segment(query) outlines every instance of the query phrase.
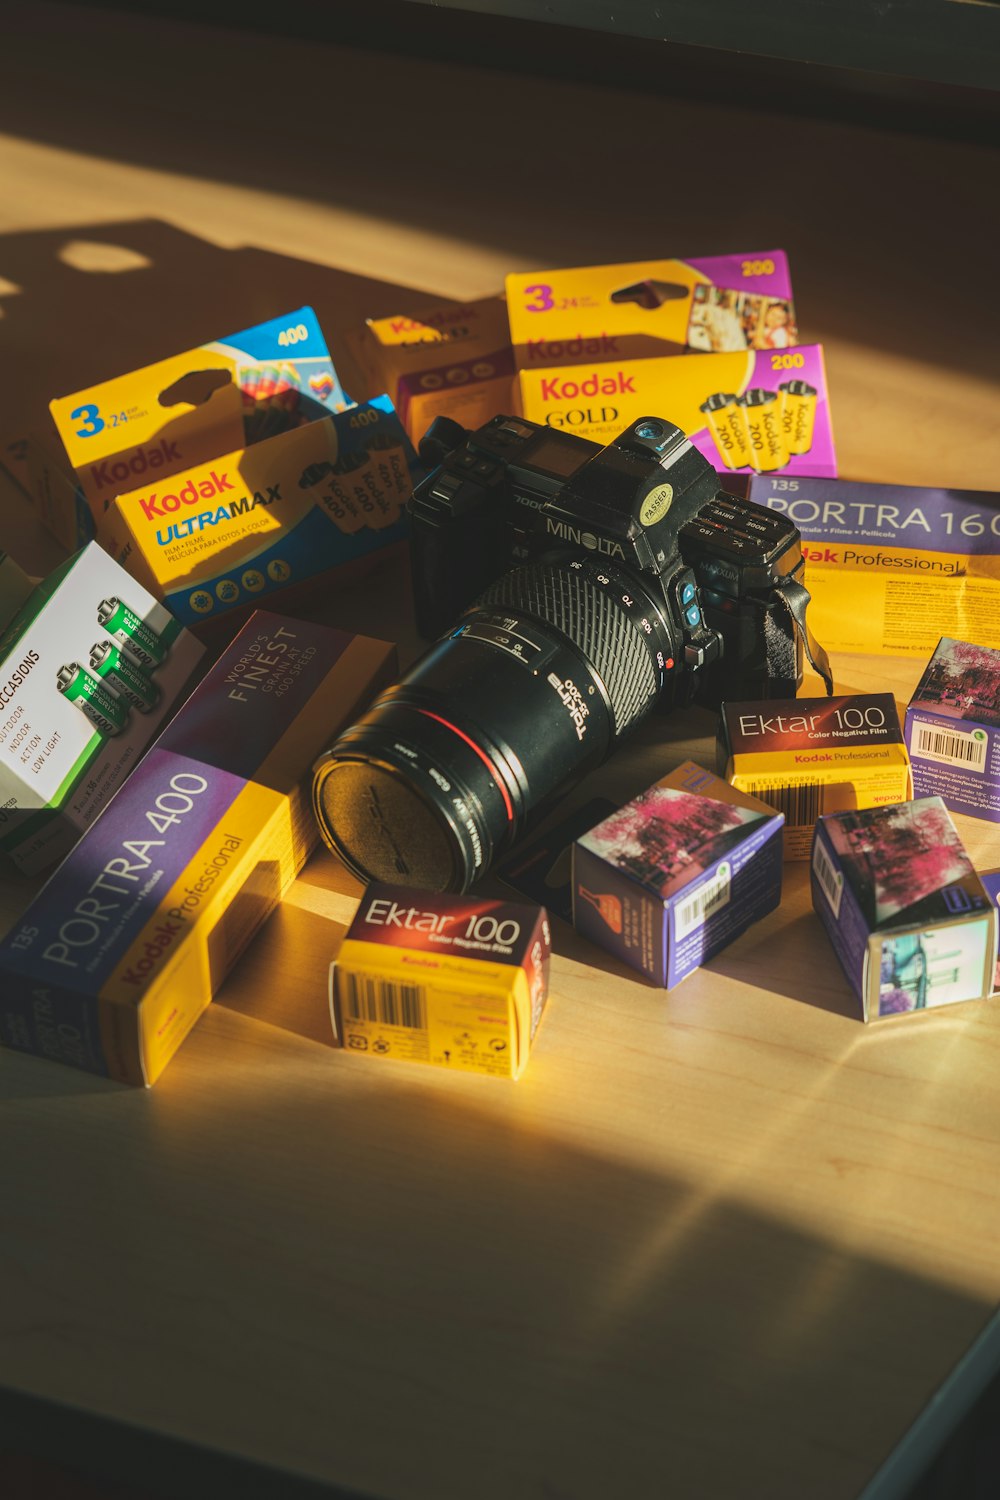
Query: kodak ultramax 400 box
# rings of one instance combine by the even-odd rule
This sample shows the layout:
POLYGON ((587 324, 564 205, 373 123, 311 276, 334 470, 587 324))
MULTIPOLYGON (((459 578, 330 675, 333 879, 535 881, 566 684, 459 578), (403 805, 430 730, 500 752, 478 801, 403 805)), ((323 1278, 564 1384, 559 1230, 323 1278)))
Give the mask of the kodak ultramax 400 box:
POLYGON ((469 303, 430 306, 413 316, 395 316, 368 320, 363 329, 348 333, 348 343, 373 393, 388 392, 411 439, 417 444, 435 416, 446 416, 474 429, 511 406, 514 368, 504 301, 498 296, 469 303))
POLYGON ((834 813, 821 818, 816 826, 812 855, 812 901, 849 981, 860 1001, 865 1022, 987 996, 993 991, 997 952, 997 911, 973 868, 941 798, 930 797, 886 807, 834 813))
POLYGON ((92 542, 35 588, 7 557, 0 570, 0 849, 23 873, 36 873, 64 856, 129 774, 182 697, 203 649, 152 596, 92 542))
POLYGON ((812 479, 753 478, 748 498, 786 514, 802 533, 811 601, 811 627, 828 650, 929 658, 941 635, 981 646, 1000 644, 1000 494, 812 479))
POLYGON ((318 837, 308 798, 312 762, 336 734, 395 673, 395 648, 381 642, 259 611, 245 625, 112 802, 50 879, 0 946, 0 1041, 11 1047, 134 1084, 150 1084, 156 1079, 234 962, 300 870, 318 837))
POLYGON ((912 763, 914 790, 917 796, 940 796, 950 810, 1000 823, 1000 650, 944 638, 938 644, 905 712, 905 732, 912 763))
POLYGON ((98 541, 186 624, 211 626, 226 611, 249 608, 264 597, 310 584, 336 570, 341 577, 376 551, 406 536, 403 507, 411 492, 416 455, 386 396, 318 420, 163 478, 149 478, 141 487, 114 497, 98 522, 98 541))
POLYGON ((50 402, 51 424, 26 439, 23 469, 17 474, 48 529, 70 550, 95 536, 95 525, 114 496, 147 481, 153 482, 317 418, 346 409, 348 404, 312 308, 304 307, 286 315, 50 402))
POLYGON ((822 347, 799 344, 786 257, 781 250, 747 255, 635 263, 510 276, 506 283, 511 336, 518 369, 519 407, 525 417, 605 444, 642 415, 662 415, 683 429, 707 459, 724 472, 836 475, 836 465, 822 347), (703 351, 698 360, 686 356, 690 350, 703 351))
POLYGON ((884 694, 728 703, 722 706, 719 730, 719 768, 729 783, 784 813, 786 859, 808 859, 815 821, 822 813, 901 802, 911 794, 910 768, 894 697, 884 694))
POLYGON ((598 824, 574 844, 572 853, 573 921, 575 929, 660 985, 670 988, 775 907, 781 898, 783 815, 688 761, 640 796, 598 824))
POLYGON ((426 1062, 447 1068, 517 1078, 525 1067, 547 998, 550 938, 546 909, 487 898, 438 894, 376 883, 369 887, 329 973, 329 1000, 335 1042, 347 1050, 377 1057, 426 1062))

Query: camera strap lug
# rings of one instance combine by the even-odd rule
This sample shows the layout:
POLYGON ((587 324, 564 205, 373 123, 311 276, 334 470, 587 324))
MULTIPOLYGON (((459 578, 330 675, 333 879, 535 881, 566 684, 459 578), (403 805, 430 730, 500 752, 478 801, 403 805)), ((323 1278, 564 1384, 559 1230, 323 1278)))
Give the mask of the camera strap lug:
POLYGON ((834 687, 832 671, 827 653, 813 635, 807 621, 806 612, 811 596, 805 586, 790 576, 775 580, 774 589, 790 615, 794 627, 802 642, 806 659, 824 681, 828 697, 833 695, 834 687))

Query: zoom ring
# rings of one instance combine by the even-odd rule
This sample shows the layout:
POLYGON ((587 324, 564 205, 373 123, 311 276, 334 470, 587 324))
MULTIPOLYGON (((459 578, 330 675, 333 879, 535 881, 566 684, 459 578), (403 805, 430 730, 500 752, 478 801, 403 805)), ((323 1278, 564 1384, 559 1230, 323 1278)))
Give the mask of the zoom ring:
POLYGON ((603 683, 613 710, 616 735, 621 736, 646 710, 659 691, 659 679, 650 642, 614 595, 598 585, 587 573, 559 563, 537 563, 524 565, 501 578, 478 599, 478 606, 499 605, 512 612, 528 614, 553 626, 578 648, 603 683))

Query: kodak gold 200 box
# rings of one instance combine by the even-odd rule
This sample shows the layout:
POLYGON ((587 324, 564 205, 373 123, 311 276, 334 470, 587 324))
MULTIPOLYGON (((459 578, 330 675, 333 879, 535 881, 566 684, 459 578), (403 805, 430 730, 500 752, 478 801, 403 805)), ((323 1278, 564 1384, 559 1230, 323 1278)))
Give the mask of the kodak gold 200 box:
POLYGON ((40 892, 0 947, 0 1043, 131 1084, 153 1084, 230 968, 300 870, 318 837, 310 806, 311 767, 317 755, 395 672, 395 649, 385 643, 258 611, 241 631, 117 795, 40 892))
POLYGON ((895 702, 891 694, 866 695, 727 703, 722 706, 719 733, 719 765, 728 783, 785 813, 785 858, 808 859, 815 821, 822 813, 901 802, 912 793, 909 762, 895 702))
POLYGON ((547 998, 550 938, 546 909, 493 899, 425 892, 411 888, 373 884, 368 888, 329 975, 329 997, 334 1036, 339 1046, 371 1056, 433 1063, 446 1068, 517 1078, 525 1067, 547 998))

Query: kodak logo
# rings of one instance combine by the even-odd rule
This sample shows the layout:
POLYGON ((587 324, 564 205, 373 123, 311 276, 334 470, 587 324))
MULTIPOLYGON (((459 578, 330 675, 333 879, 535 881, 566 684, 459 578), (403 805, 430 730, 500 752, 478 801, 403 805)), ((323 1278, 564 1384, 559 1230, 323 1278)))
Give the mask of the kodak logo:
POLYGON ((559 375, 541 379, 541 397, 543 401, 576 399, 579 395, 588 397, 600 395, 635 394, 634 377, 627 377, 620 368, 613 376, 596 371, 579 379, 567 379, 559 375))
POLYGON ((536 363, 551 363, 554 359, 586 357, 599 359, 620 356, 617 338, 602 331, 598 336, 585 337, 581 334, 567 340, 527 339, 527 349, 528 361, 536 363))
POLYGON ((182 505, 193 505, 232 489, 234 484, 228 473, 219 474, 213 469, 208 477, 197 484, 191 479, 175 493, 156 494, 140 497, 139 504, 144 515, 148 520, 180 510, 182 505))
POLYGON ((114 485, 120 489, 123 484, 151 470, 162 468, 168 465, 179 467, 183 461, 176 442, 161 438, 154 446, 140 447, 127 459, 105 460, 90 466, 90 476, 95 488, 99 490, 114 485))

